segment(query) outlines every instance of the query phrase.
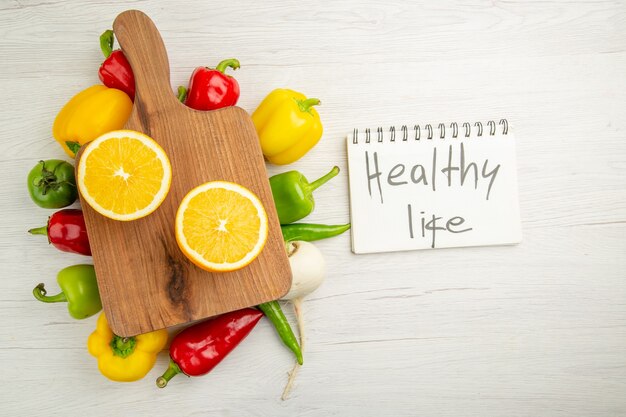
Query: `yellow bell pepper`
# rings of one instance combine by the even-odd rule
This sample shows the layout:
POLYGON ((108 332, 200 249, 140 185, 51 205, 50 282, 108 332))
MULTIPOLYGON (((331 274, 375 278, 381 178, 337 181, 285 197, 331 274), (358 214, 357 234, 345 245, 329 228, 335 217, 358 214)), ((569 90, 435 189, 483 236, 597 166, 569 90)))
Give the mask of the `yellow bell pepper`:
POLYGON ((94 139, 105 133, 123 128, 130 115, 133 104, 130 98, 123 91, 101 85, 94 85, 82 91, 71 98, 58 114, 53 125, 53 136, 58 141, 69 156, 74 157, 74 152, 67 146, 66 142, 77 142, 80 146, 94 139))
POLYGON ((319 99, 311 98, 307 99, 305 95, 289 89, 276 89, 266 97, 252 115, 252 119, 254 123, 259 137, 262 150, 265 157, 269 162, 278 165, 285 165, 296 161, 309 151, 320 140, 323 130, 319 115, 313 106, 321 104, 319 99))
POLYGON ((98 359, 98 366, 101 373, 106 377, 114 381, 123 382, 135 381, 144 377, 153 367, 156 361, 157 355, 167 344, 168 332, 164 329, 127 338, 115 335, 110 328, 104 313, 101 313, 97 322, 96 329, 89 337, 87 344, 89 353, 98 359))

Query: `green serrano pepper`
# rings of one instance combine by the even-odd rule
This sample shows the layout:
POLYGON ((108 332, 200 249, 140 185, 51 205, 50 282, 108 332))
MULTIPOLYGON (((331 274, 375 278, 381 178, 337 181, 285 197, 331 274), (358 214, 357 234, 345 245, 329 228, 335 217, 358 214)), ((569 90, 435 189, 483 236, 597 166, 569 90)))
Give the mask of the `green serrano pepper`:
POLYGON ((287 319, 284 314, 278 301, 271 301, 259 305, 258 307, 271 322, 272 322, 285 346, 286 346, 295 354, 298 364, 303 365, 303 357, 301 349, 297 339, 287 319))
POLYGON ((296 241, 314 241, 333 237, 341 234, 348 230, 351 226, 350 223, 342 225, 329 225, 302 223, 293 223, 295 224, 281 225, 282 234, 285 242, 296 241))

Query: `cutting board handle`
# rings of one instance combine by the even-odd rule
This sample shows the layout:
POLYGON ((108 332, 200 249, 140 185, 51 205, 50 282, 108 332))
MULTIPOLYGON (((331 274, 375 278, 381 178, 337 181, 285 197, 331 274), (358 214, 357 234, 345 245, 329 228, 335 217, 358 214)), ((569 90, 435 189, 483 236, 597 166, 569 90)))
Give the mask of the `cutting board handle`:
POLYGON ((170 84, 170 68, 166 50, 159 32, 152 20, 143 12, 136 10, 128 10, 118 15, 113 24, 113 28, 116 38, 131 66, 134 74, 136 90, 135 104, 145 105, 146 110, 155 110, 179 104, 170 84))

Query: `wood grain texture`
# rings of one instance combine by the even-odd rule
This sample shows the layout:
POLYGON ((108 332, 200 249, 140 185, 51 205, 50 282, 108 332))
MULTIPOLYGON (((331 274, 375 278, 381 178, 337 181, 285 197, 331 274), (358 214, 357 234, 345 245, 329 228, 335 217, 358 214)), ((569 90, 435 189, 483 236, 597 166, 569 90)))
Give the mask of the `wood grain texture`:
MULTIPOLYGON (((113 331, 119 335, 130 336, 189 322, 277 299, 288 291, 291 284, 291 273, 258 139, 249 115, 237 106, 212 112, 195 111, 180 103, 171 91, 168 57, 159 32, 148 16, 138 10, 122 12, 115 20, 113 27, 116 37, 133 69, 137 91, 132 113, 124 128, 144 132, 164 147, 172 166, 172 183, 168 195, 157 210, 144 218, 129 222, 121 222, 105 218, 86 204, 82 204, 89 236, 103 307, 113 331), (260 255, 249 265, 237 271, 222 273, 207 272, 194 265, 177 247, 174 230, 174 220, 181 201, 190 190, 199 185, 214 180, 232 181, 248 188, 260 198, 268 214, 269 230, 266 244, 260 255)), ((81 164, 79 153, 76 164, 81 164)))
POLYGON ((122 2, 21 0, 0 2, 0 82, 7 99, 0 102, 0 159, 5 177, 0 204, 2 231, 0 235, 0 361, 5 367, 0 383, 1 414, 14 416, 87 415, 266 416, 621 417, 626 415, 626 163, 626 4, 610 0, 529 1, 453 0, 427 1, 388 0, 295 2, 265 1, 212 2, 181 0, 174 5, 148 0, 122 2), (187 83, 193 68, 233 56, 243 62, 236 74, 242 93, 239 106, 251 112, 267 92, 276 87, 289 87, 323 99, 319 110, 326 130, 320 143, 301 160, 289 167, 268 166, 268 175, 296 168, 312 179, 336 164, 344 171, 316 193, 316 208, 307 222, 341 223, 349 220, 344 134, 355 126, 508 118, 515 130, 524 243, 516 247, 478 248, 360 256, 351 255, 348 235, 317 243, 327 260, 329 274, 324 284, 304 302, 308 351, 290 400, 278 400, 293 358, 263 320, 247 339, 207 377, 176 380, 158 392, 153 381, 168 364, 165 351, 144 381, 118 385, 102 378, 84 346, 96 320, 73 321, 64 306, 35 303, 29 290, 42 280, 53 292, 55 273, 86 258, 58 252, 24 231, 45 221, 50 212, 33 206, 23 186, 26 174, 39 158, 66 156, 49 135, 56 112, 74 93, 98 81, 96 70, 102 59, 96 40, 118 13, 133 6, 154 18, 168 47, 173 87, 187 83))

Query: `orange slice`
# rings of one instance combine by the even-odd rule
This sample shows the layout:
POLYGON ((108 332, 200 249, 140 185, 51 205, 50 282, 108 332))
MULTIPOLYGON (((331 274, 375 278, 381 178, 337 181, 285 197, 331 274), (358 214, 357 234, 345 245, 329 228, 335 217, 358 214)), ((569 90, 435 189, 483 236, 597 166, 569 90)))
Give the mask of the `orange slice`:
POLYGON ((175 229, 176 239, 181 250, 193 263, 205 270, 217 272, 233 271, 244 267, 254 260, 264 247, 268 233, 268 224, 267 215, 261 202, 256 195, 243 186, 231 182, 221 181, 214 181, 200 185, 189 192, 183 199, 178 209, 175 221, 175 229))
POLYGON ((83 199, 97 212, 111 219, 125 221, 135 220, 148 215, 158 208, 165 198, 170 188, 172 174, 169 160, 164 150, 150 137, 142 133, 129 130, 119 130, 104 134, 88 144, 83 151, 78 167, 77 184, 83 199))

